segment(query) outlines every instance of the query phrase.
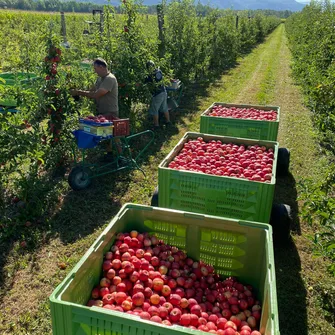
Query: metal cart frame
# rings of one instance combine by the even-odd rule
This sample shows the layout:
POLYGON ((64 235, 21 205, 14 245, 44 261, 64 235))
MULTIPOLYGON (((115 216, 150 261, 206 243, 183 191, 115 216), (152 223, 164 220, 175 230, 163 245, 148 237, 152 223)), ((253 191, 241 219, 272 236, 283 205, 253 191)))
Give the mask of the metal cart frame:
MULTIPOLYGON (((81 152, 81 159, 79 163, 77 163, 78 158, 75 148, 73 148, 73 153, 75 164, 70 173, 68 179, 69 184, 73 190, 81 190, 87 188, 91 183, 92 179, 100 176, 124 170, 136 169, 141 171, 145 175, 144 171, 140 167, 137 161, 148 148, 154 140, 154 132, 150 130, 146 130, 132 135, 126 136, 115 137, 111 135, 105 137, 88 134, 85 136, 92 136, 94 141, 96 142, 96 147, 101 141, 110 140, 113 148, 115 149, 115 159, 110 162, 103 164, 87 162, 87 148, 84 147, 80 148, 81 152), (131 146, 131 141, 136 138, 141 139, 139 138, 144 135, 149 135, 150 139, 148 143, 133 157, 131 146)), ((77 130, 77 132, 85 133, 82 130, 77 130)))

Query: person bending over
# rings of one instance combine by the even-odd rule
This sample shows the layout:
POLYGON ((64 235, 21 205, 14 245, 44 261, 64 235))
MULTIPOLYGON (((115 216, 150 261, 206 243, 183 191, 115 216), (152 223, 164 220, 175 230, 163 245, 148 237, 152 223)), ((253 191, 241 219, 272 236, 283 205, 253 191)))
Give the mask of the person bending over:
POLYGON ((167 126, 171 124, 168 110, 167 99, 167 93, 165 87, 163 83, 163 75, 161 70, 157 67, 156 67, 154 62, 151 60, 147 62, 146 66, 149 73, 145 80, 152 94, 152 97, 149 109, 149 113, 153 118, 154 128, 159 128, 159 113, 163 113, 165 117, 166 122, 167 126))

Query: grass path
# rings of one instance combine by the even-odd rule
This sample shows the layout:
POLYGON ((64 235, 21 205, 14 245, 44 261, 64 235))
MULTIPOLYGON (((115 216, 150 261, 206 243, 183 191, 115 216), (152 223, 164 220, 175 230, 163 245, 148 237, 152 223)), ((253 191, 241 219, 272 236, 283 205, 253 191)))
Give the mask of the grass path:
POLYGON ((295 221, 293 226, 292 241, 286 248, 276 247, 275 251, 278 303, 281 335, 335 335, 335 329, 325 319, 320 296, 322 291, 332 280, 326 276, 325 263, 322 259, 313 259, 311 246, 307 237, 314 232, 299 221, 298 183, 304 175, 316 179, 322 176, 322 163, 314 140, 309 111, 304 108, 301 94, 290 78, 290 67, 291 55, 287 46, 284 25, 281 25, 260 45, 247 56, 239 60, 239 64, 207 88, 201 87, 188 99, 184 99, 183 104, 175 117, 177 127, 168 132, 159 134, 143 167, 146 173, 146 178, 138 171, 106 176, 97 180, 89 190, 77 193, 70 191, 65 180, 59 183, 61 194, 58 210, 54 213, 50 213, 50 231, 46 234, 44 247, 29 254, 20 254, 15 247, 7 254, 7 264, 4 270, 6 284, 1 289, 0 334, 27 334, 42 335, 51 334, 50 313, 48 306, 48 297, 52 291, 78 261, 106 225, 124 203, 129 202, 149 204, 151 195, 157 182, 157 167, 160 162, 179 140, 185 131, 199 131, 200 114, 214 102, 276 105, 281 107, 281 116, 278 142, 283 146, 291 149, 291 168, 292 176, 279 180, 276 191, 277 200, 291 205, 295 221), (67 266, 65 270, 58 269, 58 262, 64 262, 67 266))

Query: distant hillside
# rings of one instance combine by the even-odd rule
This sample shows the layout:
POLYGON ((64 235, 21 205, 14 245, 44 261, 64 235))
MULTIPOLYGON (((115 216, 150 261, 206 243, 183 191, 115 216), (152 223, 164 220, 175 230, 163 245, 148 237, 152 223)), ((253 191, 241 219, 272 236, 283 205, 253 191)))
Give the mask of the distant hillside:
MULTIPOLYGON (((246 10, 251 9, 249 10, 265 9, 281 11, 285 10, 294 11, 300 11, 306 5, 293 0, 208 0, 199 0, 204 5, 208 4, 212 7, 222 9, 246 10)), ((152 5, 156 5, 162 2, 159 0, 144 0, 143 4, 148 6, 152 5)), ((90 0, 95 3, 102 4, 106 4, 109 2, 106 0, 90 0)), ((119 5, 119 2, 111 0, 110 4, 117 6, 119 5)))
MULTIPOLYGON (((249 9, 253 10, 260 9, 281 10, 300 11, 305 5, 293 0, 227 0, 223 1, 217 0, 211 0, 212 5, 219 8, 229 8, 237 10, 242 10, 249 9)), ((147 0, 153 2, 153 0, 147 0)))

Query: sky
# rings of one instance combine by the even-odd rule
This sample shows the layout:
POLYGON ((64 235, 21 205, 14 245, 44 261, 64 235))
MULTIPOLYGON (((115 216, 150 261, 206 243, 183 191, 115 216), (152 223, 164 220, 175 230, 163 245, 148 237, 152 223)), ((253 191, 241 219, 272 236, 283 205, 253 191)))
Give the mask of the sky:
MULTIPOLYGON (((311 1, 309 0, 295 0, 297 2, 304 3, 308 3, 311 1)), ((331 0, 331 2, 335 2, 335 0, 331 0)))

